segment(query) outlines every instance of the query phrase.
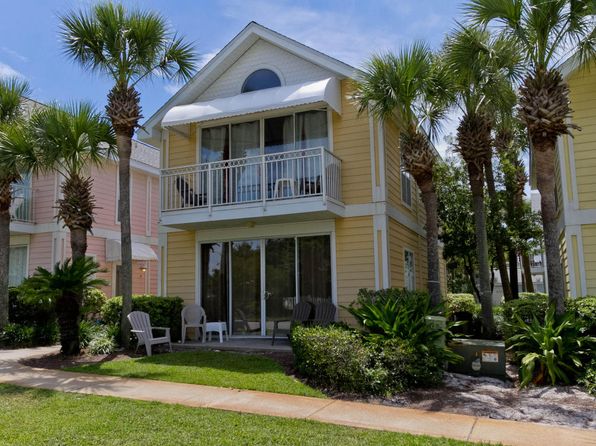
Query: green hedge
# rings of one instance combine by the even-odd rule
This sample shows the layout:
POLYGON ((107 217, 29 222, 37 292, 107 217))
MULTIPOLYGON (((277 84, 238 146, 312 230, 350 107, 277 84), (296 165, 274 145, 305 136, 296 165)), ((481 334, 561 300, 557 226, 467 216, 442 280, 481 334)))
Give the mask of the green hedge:
MULTIPOLYGON (((181 325, 181 311, 183 307, 183 300, 178 297, 166 297, 151 295, 133 295, 132 306, 132 311, 142 311, 148 313, 153 326, 170 327, 172 341, 176 341, 180 340, 181 325)), ((103 322, 109 325, 120 325, 122 306, 122 297, 118 296, 109 299, 101 308, 101 317, 103 322)))
POLYGON ((292 330, 291 341, 295 359, 295 365, 300 374, 319 387, 335 391, 364 394, 387 395, 413 388, 435 386, 441 383, 443 375, 441 353, 434 350, 432 346, 428 349, 420 349, 408 342, 396 338, 375 342, 369 342, 357 331, 336 326, 326 327, 309 327, 297 326, 292 330))
POLYGON ((569 299, 567 302, 568 309, 574 312, 576 316, 589 331, 590 335, 596 336, 596 296, 587 296, 575 299, 569 299))

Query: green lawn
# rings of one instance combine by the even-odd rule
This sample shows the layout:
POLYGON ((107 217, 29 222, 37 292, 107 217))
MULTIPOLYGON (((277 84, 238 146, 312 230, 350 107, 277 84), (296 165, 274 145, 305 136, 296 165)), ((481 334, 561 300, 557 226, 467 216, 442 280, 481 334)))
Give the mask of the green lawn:
POLYGON ((79 446, 120 445, 211 445, 378 445, 407 446, 438 445, 463 445, 468 443, 452 440, 351 428, 310 421, 252 415, 211 409, 193 408, 177 405, 129 400, 117 398, 74 394, 4 385, 0 385, 0 441, 3 446, 14 445, 74 445, 79 446))
POLYGON ((264 391, 288 394, 318 397, 324 397, 323 393, 304 384, 298 380, 286 375, 280 365, 271 359, 263 356, 240 353, 204 351, 185 352, 162 354, 130 360, 122 360, 93 364, 83 365, 66 369, 72 371, 140 378, 232 388, 264 391))

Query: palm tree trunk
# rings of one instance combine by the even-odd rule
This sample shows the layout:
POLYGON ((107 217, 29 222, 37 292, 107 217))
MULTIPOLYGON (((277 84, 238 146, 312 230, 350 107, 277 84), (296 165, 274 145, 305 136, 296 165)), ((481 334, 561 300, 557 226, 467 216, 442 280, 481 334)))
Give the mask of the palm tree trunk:
POLYGON ((472 164, 468 164, 468 167, 472 197, 475 225, 475 230, 477 250, 477 255, 479 267, 480 297, 482 322, 484 333, 487 338, 493 338, 495 335, 495 329, 492 305, 492 295, 490 281, 490 266, 488 256, 488 246, 484 196, 482 175, 478 172, 478 168, 472 164))
POLYGON ((84 258, 86 254, 87 248, 87 230, 80 228, 70 228, 70 242, 72 255, 72 259, 75 260, 79 258, 84 258))
POLYGON ((79 330, 80 322, 80 308, 81 302, 79 296, 73 293, 65 293, 56 300, 56 311, 60 332, 61 352, 65 355, 78 355, 80 352, 80 334, 79 330))
POLYGON ((11 219, 10 212, 11 193, 10 188, 10 184, 1 186, 0 207, 0 330, 9 323, 9 261, 10 239, 10 223, 11 219))
POLYGON ((535 291, 532 278, 531 267, 529 256, 527 252, 522 252, 521 255, 522 264, 524 272, 524 275, 526 279, 526 291, 530 293, 534 293, 535 291))
POLYGON ((515 249, 509 249, 509 272, 511 279, 510 283, 511 287, 512 295, 512 299, 518 299, 519 297, 518 271, 517 273, 518 268, 517 253, 515 249))
POLYGON ((117 132, 116 135, 119 157, 119 180, 120 200, 118 204, 118 209, 121 228, 121 250, 120 289, 122 296, 121 342, 124 347, 129 347, 130 332, 130 328, 127 316, 132 310, 132 254, 131 235, 130 212, 130 162, 132 142, 132 133, 117 132))
MULTIPOLYGON (((511 291, 503 245, 500 235, 499 228, 495 231, 495 235, 498 235, 495 245, 496 258, 501 278, 504 298, 506 301, 511 299, 511 291)), ((487 188, 489 195, 492 218, 496 218, 498 211, 498 203, 496 195, 496 191, 492 161, 490 159, 485 162, 485 171, 487 188)))
POLYGON ((427 262, 428 264, 428 290, 430 295, 431 305, 438 306, 441 302, 441 290, 439 268, 438 229, 438 201, 436 191, 431 180, 419 185, 421 191, 422 199, 425 207, 426 219, 427 262))
POLYGON ((550 302, 556 306, 556 312, 560 315, 565 312, 564 291, 564 278, 560 254, 559 233, 557 226, 557 215, 555 181, 553 173, 555 169, 555 145, 549 141, 541 139, 542 148, 534 144, 533 155, 535 163, 537 184, 541 197, 541 209, 547 266, 549 297, 550 302))

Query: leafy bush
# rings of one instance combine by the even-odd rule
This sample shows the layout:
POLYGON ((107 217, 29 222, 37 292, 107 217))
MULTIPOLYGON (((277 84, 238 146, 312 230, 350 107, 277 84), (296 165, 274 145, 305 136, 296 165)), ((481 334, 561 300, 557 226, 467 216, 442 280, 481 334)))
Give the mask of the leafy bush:
POLYGON ((585 326, 589 333, 594 336, 596 335, 596 296, 587 296, 575 299, 569 299, 567 302, 567 306, 568 310, 574 313, 579 321, 585 326))
POLYGON ((89 321, 82 321, 80 325, 80 343, 82 348, 86 348, 90 354, 95 355, 113 353, 117 345, 116 342, 116 336, 118 335, 119 331, 118 327, 113 325, 105 325, 89 321))
POLYGON ((85 291, 83 297, 81 313, 84 318, 90 318, 99 315, 103 306, 107 302, 107 297, 105 293, 101 290, 97 288, 90 288, 85 291))
POLYGON ((517 360, 520 361, 521 387, 527 386, 531 381, 537 384, 542 384, 548 381, 553 385, 559 382, 569 384, 573 382, 581 375, 583 365, 591 359, 592 352, 596 345, 596 338, 585 334, 586 328, 575 317, 573 313, 569 312, 559 319, 555 313, 555 306, 551 306, 547 311, 543 324, 535 317, 530 324, 526 322, 517 314, 514 330, 515 334, 509 339, 510 345, 509 350, 513 350, 517 360))
POLYGON ((596 396, 596 358, 594 358, 588 365, 584 370, 582 376, 578 379, 578 383, 585 387, 586 389, 591 395, 596 396))
POLYGON ((473 317, 480 313, 480 304, 476 302, 475 297, 471 294, 462 293, 458 294, 450 294, 452 293, 446 295, 444 300, 445 304, 445 311, 447 318, 458 313, 466 313, 473 317))
POLYGON ((409 342, 395 338, 391 339, 375 338, 374 343, 354 330, 337 327, 311 327, 297 326, 292 330, 291 342, 295 358, 296 369, 314 384, 327 389, 343 392, 351 392, 363 394, 387 395, 417 387, 428 387, 440 384, 443 376, 442 353, 431 345, 429 349, 421 349, 409 342))
MULTIPOLYGON (((172 340, 177 342, 180 338, 181 326, 181 311, 183 307, 183 300, 178 297, 165 297, 150 295, 133 295, 132 306, 132 311, 142 311, 148 313, 153 326, 170 327, 172 340)), ((122 297, 119 296, 108 299, 101 309, 101 315, 103 322, 109 325, 120 326, 122 307, 122 297)))
POLYGON ((35 345, 34 338, 35 334, 32 326, 13 323, 10 323, 5 326, 3 330, 0 330, 0 344, 12 347, 31 347, 35 345))
POLYGON ((53 299, 43 296, 36 296, 29 293, 25 287, 9 288, 9 320, 13 325, 4 336, 2 341, 6 346, 22 347, 44 345, 50 345, 56 343, 58 339, 58 328, 54 311, 53 299))
POLYGON ((519 332, 516 331, 519 326, 517 323, 517 318, 529 324, 536 318, 539 322, 543 322, 548 308, 548 295, 541 293, 520 293, 520 298, 503 303, 503 336, 507 340, 519 332))

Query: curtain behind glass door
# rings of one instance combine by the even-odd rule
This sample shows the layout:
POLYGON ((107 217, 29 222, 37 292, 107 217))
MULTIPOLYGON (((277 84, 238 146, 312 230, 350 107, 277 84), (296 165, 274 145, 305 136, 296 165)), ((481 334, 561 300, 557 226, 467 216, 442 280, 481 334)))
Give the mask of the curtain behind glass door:
MULTIPOLYGON (((285 160, 283 155, 276 157, 268 157, 266 168, 266 181, 268 198, 283 198, 290 197, 296 194, 296 164, 295 160, 285 160)), ((294 116, 287 116, 265 119, 264 123, 265 139, 265 145, 264 149, 266 155, 280 154, 294 150, 294 116)))
MULTIPOLYGON (((246 159, 244 160, 235 161, 230 171, 230 201, 235 203, 260 200, 261 170, 261 164, 258 159, 246 159)), ((260 140, 259 121, 234 124, 231 127, 231 159, 239 159, 248 158, 260 155, 260 140)))
POLYGON ((229 257, 228 247, 230 243, 210 243, 201 245, 201 306, 205 309, 207 321, 228 321, 229 257))
POLYGON ((232 289, 232 333, 243 335, 261 335, 261 319, 260 250, 260 240, 251 240, 247 241, 232 241, 231 257, 232 289))
MULTIPOLYGON (((223 126, 213 127, 202 129, 201 136, 201 140, 200 163, 216 162, 229 159, 229 128, 227 124, 223 126)), ((227 203, 228 189, 228 177, 226 169, 222 168, 217 168, 211 170, 211 189, 212 197, 209 198, 213 205, 227 203)), ((201 189, 199 192, 199 199, 207 196, 209 190, 207 186, 208 179, 205 173, 200 181, 201 189)))
POLYGON ((299 260, 299 273, 300 299, 315 304, 325 301, 332 301, 331 273, 331 260, 330 237, 326 235, 324 236, 302 237, 298 238, 299 260))

